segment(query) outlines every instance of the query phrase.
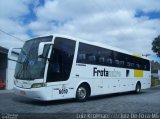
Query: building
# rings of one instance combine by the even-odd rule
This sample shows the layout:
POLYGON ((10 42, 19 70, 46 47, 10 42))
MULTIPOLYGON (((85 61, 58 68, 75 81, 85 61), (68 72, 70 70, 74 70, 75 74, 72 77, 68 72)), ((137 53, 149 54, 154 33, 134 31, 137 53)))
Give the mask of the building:
POLYGON ((7 61, 8 63, 7 59, 8 55, 7 57, 8 53, 8 50, 7 49, 0 46, 0 80, 3 80, 1 81, 6 82, 6 78, 7 66, 7 61))
MULTIPOLYGON (((4 47, 0 46, 0 80, 2 80, 5 84, 5 89, 12 89, 14 84, 13 85, 14 74, 16 63, 15 61, 8 60, 8 55, 9 49, 8 49, 4 47)), ((16 52, 12 52, 12 56, 11 57, 16 60, 17 60, 18 56, 18 53, 16 52)))

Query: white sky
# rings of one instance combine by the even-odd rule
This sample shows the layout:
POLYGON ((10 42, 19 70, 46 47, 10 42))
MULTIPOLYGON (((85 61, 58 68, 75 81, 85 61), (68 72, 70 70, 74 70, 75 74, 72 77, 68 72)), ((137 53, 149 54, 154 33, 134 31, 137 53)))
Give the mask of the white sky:
MULTIPOLYGON (((160 12, 160 0, 46 0, 44 5, 37 0, 0 0, 0 28, 9 33, 22 39, 28 39, 34 36, 41 36, 45 34, 54 33, 58 33, 68 35, 87 40, 100 42, 117 47, 124 49, 128 51, 139 55, 149 53, 154 54, 151 49, 152 45, 151 44, 154 38, 160 34, 160 18, 153 19, 148 16, 135 17, 138 11, 142 11, 145 13, 156 12, 160 12), (34 14, 35 20, 31 14, 34 14), (27 18, 29 22, 25 22, 27 18), (31 32, 32 36, 28 34, 31 32)), ((5 33, 0 32, 0 46, 8 47, 17 47, 23 44, 22 42, 15 39, 4 34, 5 33)))

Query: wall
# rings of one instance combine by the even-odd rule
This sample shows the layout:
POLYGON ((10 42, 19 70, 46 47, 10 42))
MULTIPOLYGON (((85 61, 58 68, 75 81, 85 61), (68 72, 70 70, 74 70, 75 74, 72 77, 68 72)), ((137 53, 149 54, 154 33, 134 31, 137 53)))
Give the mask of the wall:
POLYGON ((3 53, 0 53, 0 80, 3 80, 5 83, 6 79, 6 75, 7 61, 7 54, 3 53))
MULTIPOLYGON (((15 61, 8 60, 8 65, 6 75, 6 89, 10 89, 9 90, 13 89, 14 83, 14 75, 16 63, 15 61)), ((16 60, 17 60, 18 56, 18 54, 12 53, 12 54, 10 58, 16 60)))

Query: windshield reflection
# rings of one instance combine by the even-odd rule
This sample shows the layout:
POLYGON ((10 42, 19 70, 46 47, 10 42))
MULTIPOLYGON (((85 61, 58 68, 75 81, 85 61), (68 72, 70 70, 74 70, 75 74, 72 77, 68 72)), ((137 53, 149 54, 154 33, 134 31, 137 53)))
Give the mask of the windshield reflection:
MULTIPOLYGON (((54 36, 48 36, 46 37, 41 37, 30 40, 25 43, 20 53, 17 64, 16 65, 15 74, 15 78, 17 79, 28 80, 39 79, 44 77, 44 72, 46 63, 46 59, 42 59, 38 60, 38 48, 40 43, 43 42, 47 42, 52 41, 52 37, 54 36), (18 63, 19 62, 21 63, 18 63)), ((45 50, 47 53, 48 56, 49 48, 51 47, 45 47, 45 50)))

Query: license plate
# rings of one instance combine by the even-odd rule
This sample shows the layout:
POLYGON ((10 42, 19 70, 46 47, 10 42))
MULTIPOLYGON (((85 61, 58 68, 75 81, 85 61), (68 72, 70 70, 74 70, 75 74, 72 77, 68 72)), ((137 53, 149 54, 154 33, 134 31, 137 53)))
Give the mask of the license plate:
POLYGON ((25 95, 25 92, 24 91, 20 91, 20 95, 23 96, 25 95))

